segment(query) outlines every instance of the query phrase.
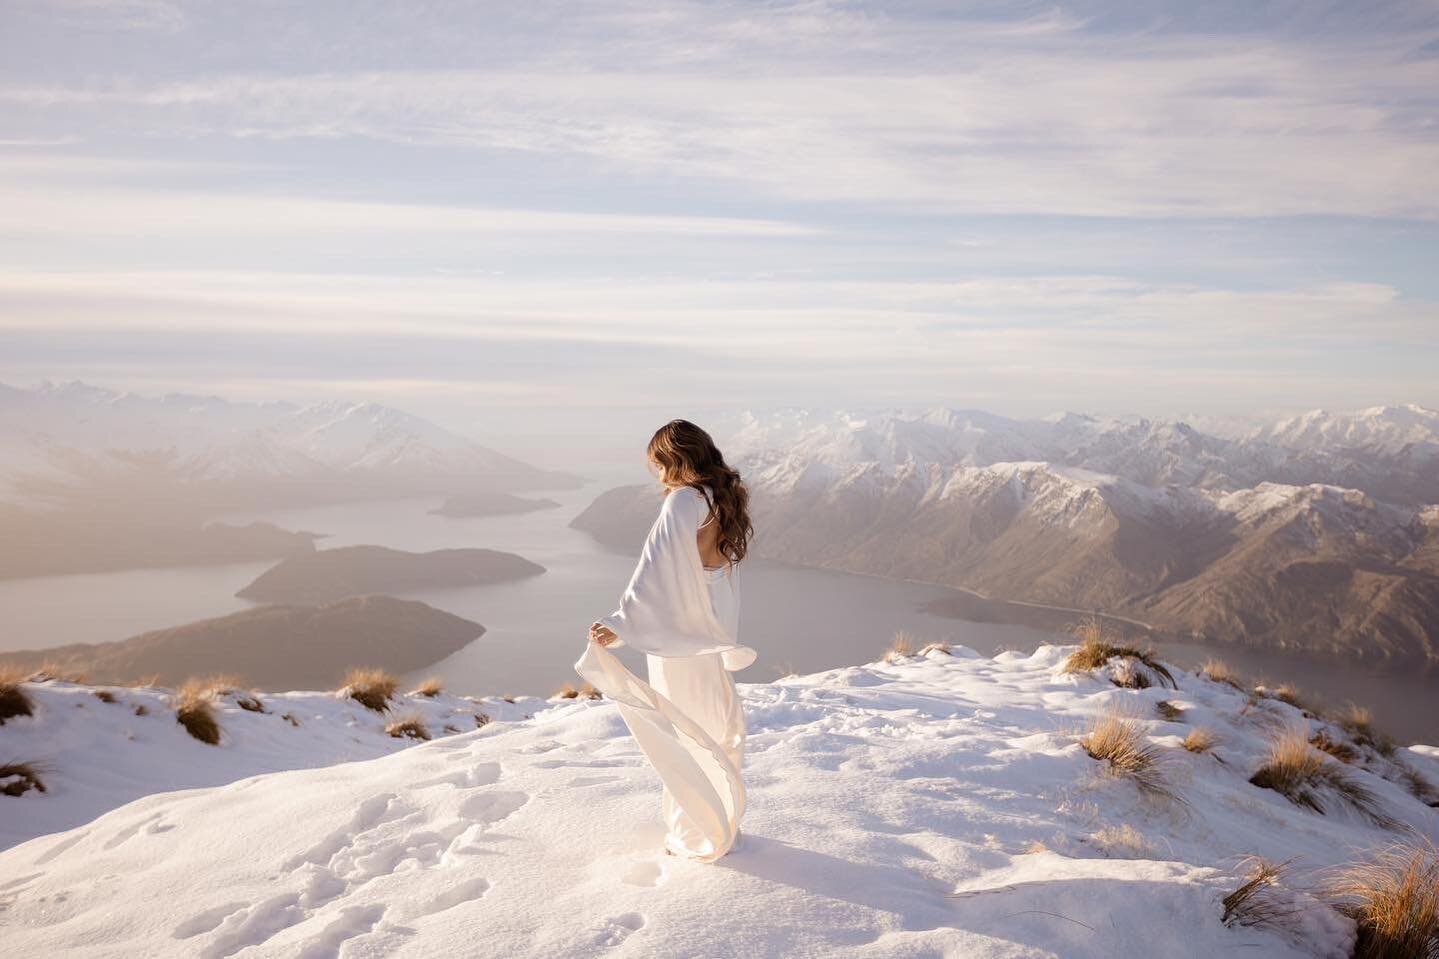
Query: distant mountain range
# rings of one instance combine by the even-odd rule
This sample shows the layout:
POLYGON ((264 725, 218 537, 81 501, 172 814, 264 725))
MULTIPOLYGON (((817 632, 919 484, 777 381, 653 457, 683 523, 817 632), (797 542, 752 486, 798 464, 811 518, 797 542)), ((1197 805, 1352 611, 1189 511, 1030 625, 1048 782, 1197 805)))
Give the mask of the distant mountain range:
POLYGON ((49 503, 140 483, 203 491, 202 499, 240 506, 322 501, 369 496, 465 493, 479 489, 520 491, 575 487, 580 480, 572 475, 539 469, 405 412, 372 403, 331 401, 302 406, 287 402, 243 403, 212 396, 174 393, 153 397, 95 387, 78 381, 56 385, 48 381, 30 390, 0 384, 0 499, 15 504, 49 503))
MULTIPOLYGON (((754 497, 757 555, 789 562, 960 586, 991 597, 1122 615, 1174 634, 1197 634, 1209 639, 1383 657, 1439 659, 1439 506, 1439 447, 1439 413, 1412 405, 1335 414, 1322 411, 1210 433, 1183 422, 1066 415, 1025 421, 975 411, 857 414, 792 411, 742 417, 721 445, 745 475, 754 497)), ((654 490, 637 486, 605 494, 573 524, 614 543, 633 543, 654 516, 654 490)))

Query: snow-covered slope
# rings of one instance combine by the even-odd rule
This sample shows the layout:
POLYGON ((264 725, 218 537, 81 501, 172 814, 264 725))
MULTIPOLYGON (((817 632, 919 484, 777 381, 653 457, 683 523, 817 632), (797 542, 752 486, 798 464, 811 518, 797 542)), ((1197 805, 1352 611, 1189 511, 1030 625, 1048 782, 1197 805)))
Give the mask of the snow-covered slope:
MULTIPOLYGON (((745 771, 750 793, 739 848, 714 866, 676 860, 660 851, 659 787, 611 703, 580 701, 363 762, 244 778, 224 787, 153 795, 63 834, 46 836, 0 853, 0 927, 15 954, 111 957, 523 956, 965 956, 970 957, 1347 956, 1353 924, 1304 892, 1311 871, 1353 858, 1399 834, 1337 808, 1322 816, 1248 782, 1273 731, 1307 721, 1295 708, 1195 677, 1179 676, 1180 690, 1115 688, 1102 674, 1064 674, 1065 648, 985 658, 964 649, 742 687, 750 733, 745 771), (1176 799, 1150 797, 1088 755, 1078 738, 1094 718, 1114 706, 1136 711, 1176 799), (1300 909, 1280 930, 1223 926, 1219 899, 1240 882, 1239 856, 1299 857, 1275 894, 1300 909), (1190 754, 1179 741, 1199 725, 1220 736, 1212 754, 1190 754), (1161 698, 1182 710, 1178 722, 1156 718, 1161 698)), ((1391 780, 1355 765, 1349 771, 1376 794, 1385 814, 1426 836, 1439 837, 1435 813, 1391 780)), ((1439 764, 1430 750, 1398 754, 1433 779, 1439 764)))
POLYGON ((47 792, 0 798, 0 849, 45 834, 71 828, 127 802, 157 792, 221 784, 260 773, 368 759, 402 749, 415 741, 386 734, 386 726, 402 717, 418 716, 429 734, 437 738, 475 729, 478 715, 490 722, 517 719, 549 704, 535 697, 474 699, 443 693, 430 697, 411 692, 396 699, 386 715, 329 692, 227 693, 214 699, 214 710, 223 733, 218 745, 208 745, 191 736, 176 720, 173 691, 156 687, 100 687, 56 680, 23 684, 35 708, 32 716, 11 717, 0 726, 0 762, 23 760, 39 765, 47 792), (240 707, 241 697, 260 704, 262 713, 240 707))

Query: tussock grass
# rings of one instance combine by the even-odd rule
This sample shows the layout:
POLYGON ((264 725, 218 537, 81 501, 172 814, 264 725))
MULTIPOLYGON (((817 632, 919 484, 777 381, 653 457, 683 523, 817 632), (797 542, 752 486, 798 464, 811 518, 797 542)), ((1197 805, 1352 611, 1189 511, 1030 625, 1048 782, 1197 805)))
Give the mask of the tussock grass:
POLYGON ((20 669, 12 667, 0 667, 0 725, 4 725, 5 721, 11 718, 33 716, 34 702, 21 684, 27 677, 20 669))
POLYGON ((476 728, 482 728, 492 722, 492 719, 486 712, 474 713, 474 719, 476 728))
POLYGON ((1183 748, 1192 753, 1199 754, 1209 753, 1218 742, 1218 736, 1212 731, 1203 727, 1192 728, 1183 741, 1183 748))
POLYGON ((918 655, 922 657, 926 656, 932 652, 938 652, 947 655, 952 655, 951 643, 941 641, 927 644, 920 650, 918 655))
POLYGON ((1179 721, 1183 715, 1184 710, 1177 706, 1168 700, 1156 702, 1156 710, 1161 717, 1167 721, 1179 721))
POLYGON ((117 698, 113 692, 107 689, 97 689, 92 692, 96 698, 105 703, 110 704, 117 702, 117 698))
POLYGON ((1394 763, 1398 770, 1399 782, 1418 800, 1432 806, 1439 807, 1439 788, 1435 787, 1433 783, 1412 767, 1401 761, 1395 760, 1394 763))
POLYGON ((1070 632, 1081 641, 1081 646, 1065 662, 1062 672, 1071 673, 1088 672, 1106 665, 1111 659, 1120 658, 1124 660, 1114 678, 1116 685, 1132 688, 1146 688, 1153 684, 1150 674, 1158 678, 1160 684, 1178 689, 1177 681, 1168 667, 1156 659, 1153 650, 1144 650, 1124 644, 1122 635, 1117 634, 1103 620, 1093 617, 1070 627, 1070 632))
POLYGON ((1199 672, 1203 676, 1215 682, 1226 684, 1241 692, 1245 690, 1245 686, 1240 676, 1227 664, 1221 660, 1210 658, 1204 663, 1199 672))
POLYGON ((41 768, 39 764, 28 762, 0 762, 0 795, 18 797, 31 790, 43 793, 47 791, 40 774, 41 768))
POLYGON ((1271 697, 1303 711, 1310 711, 1306 704, 1297 687, 1289 683, 1283 683, 1270 690, 1271 697))
POLYGON ((916 646, 914 637, 906 631, 900 630, 895 633, 892 639, 890 647, 884 655, 883 662, 892 664, 911 657, 915 654, 916 646))
POLYGON ((434 676, 424 679, 413 693, 429 698, 433 698, 439 695, 444 689, 443 682, 439 677, 434 676))
POLYGON ((175 718, 193 738, 210 745, 218 745, 222 731, 213 707, 213 700, 216 694, 213 686, 206 679, 190 679, 179 687, 174 698, 175 718))
POLYGON ((57 681, 83 684, 87 682, 89 676, 81 670, 70 668, 51 661, 46 661, 41 664, 40 668, 32 673, 28 678, 31 682, 57 681))
POLYGON ((1345 763, 1354 763, 1359 757, 1358 749, 1341 739, 1333 739, 1325 732, 1321 730, 1310 737, 1309 742, 1315 748, 1345 763))
POLYGON ((235 703, 242 709, 246 711, 258 713, 263 713, 267 712, 262 701, 257 696, 247 693, 237 693, 234 698, 235 703))
POLYGON ((1119 826, 1107 826, 1096 832, 1091 838, 1091 842, 1111 857, 1140 858, 1150 857, 1155 851, 1154 845, 1130 824, 1126 823, 1119 826))
POLYGON ((1227 927, 1285 927, 1286 922, 1299 912, 1291 902, 1287 902, 1274 895, 1279 878, 1292 861, 1276 862, 1259 857, 1251 857, 1248 861, 1248 868, 1245 881, 1222 899, 1222 923, 1227 927))
POLYGON ((387 712, 399 686, 398 679, 381 669, 351 669, 346 676, 343 685, 336 695, 353 699, 366 708, 376 712, 387 712))
POLYGON ((412 713, 392 722, 386 726, 386 732, 393 738, 408 738, 427 741, 432 738, 420 714, 412 713))
POLYGON ((1326 798, 1334 798, 1377 825, 1392 827, 1395 821, 1385 814, 1377 796, 1341 766, 1313 747, 1304 729, 1287 729, 1274 738, 1266 759, 1249 780, 1251 784, 1276 791, 1295 804, 1326 815, 1326 798))
POLYGON ((1357 959, 1432 959, 1439 954, 1439 852, 1428 839, 1417 838, 1404 842, 1397 842, 1377 851, 1369 861, 1357 863, 1344 869, 1329 884, 1329 892, 1336 900, 1337 907, 1356 921, 1357 935, 1353 956, 1357 959))
POLYGON ((1334 717, 1334 721, 1349 734, 1357 745, 1369 747, 1387 757, 1392 756, 1396 750, 1396 746, 1390 738, 1376 729, 1374 725, 1371 711, 1367 708, 1350 702, 1334 717))
POLYGON ((602 698, 602 693, 591 684, 587 683, 577 686, 571 683, 567 683, 551 698, 570 699, 579 699, 596 700, 602 698))
POLYGON ((1151 796, 1169 799, 1179 799, 1168 785, 1163 754, 1157 747, 1149 743, 1141 722, 1112 709, 1098 716, 1080 740, 1081 745, 1092 758, 1106 763, 1112 772, 1132 779, 1141 792, 1151 796))

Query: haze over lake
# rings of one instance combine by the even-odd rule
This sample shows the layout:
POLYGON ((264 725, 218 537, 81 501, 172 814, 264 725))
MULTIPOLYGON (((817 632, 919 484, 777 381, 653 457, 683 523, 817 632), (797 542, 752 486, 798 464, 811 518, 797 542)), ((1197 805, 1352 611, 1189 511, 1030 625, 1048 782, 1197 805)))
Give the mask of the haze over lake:
MULTIPOLYGON (((409 679, 437 673, 456 691, 472 694, 546 693, 576 678, 570 666, 582 651, 587 624, 612 609, 633 568, 636 556, 607 548, 567 524, 610 482, 593 482, 581 489, 548 493, 560 507, 518 515, 458 519, 429 513, 439 504, 432 496, 223 516, 229 523, 265 519, 287 529, 326 533, 318 548, 373 544, 414 551, 459 547, 483 547, 514 552, 546 567, 546 573, 523 581, 474 587, 411 591, 398 594, 480 622, 488 631, 479 641, 409 679)), ((803 672, 870 661, 880 656, 896 630, 905 629, 919 640, 961 643, 986 654, 1066 639, 1052 632, 1020 625, 969 622, 925 612, 926 605, 954 594, 946 588, 787 565, 752 558, 742 568, 742 638, 761 652, 759 662, 737 678, 762 682, 791 671, 803 672)), ((251 607, 232 595, 273 564, 261 562, 0 581, 0 615, 8 625, 0 649, 51 647, 76 642, 102 642, 251 607)), ((1405 740, 1439 742, 1439 716, 1429 704, 1439 697, 1439 677, 1402 674, 1321 658, 1231 647, 1161 644, 1164 655, 1189 667, 1217 654, 1252 677, 1294 682, 1322 702, 1342 703, 1349 698, 1370 706, 1383 725, 1405 740)), ((624 649, 632 665, 640 657, 624 649)))

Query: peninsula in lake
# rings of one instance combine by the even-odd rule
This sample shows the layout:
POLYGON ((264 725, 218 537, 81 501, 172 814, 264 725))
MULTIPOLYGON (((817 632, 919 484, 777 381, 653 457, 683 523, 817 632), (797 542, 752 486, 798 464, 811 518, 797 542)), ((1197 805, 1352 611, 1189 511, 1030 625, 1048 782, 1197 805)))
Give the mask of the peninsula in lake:
POLYGON ((224 673, 246 685, 270 689, 335 687, 351 667, 375 667, 398 673, 419 669, 445 658, 484 634, 482 625, 415 601, 383 596, 359 596, 320 606, 271 605, 145 633, 118 642, 73 645, 3 654, 0 663, 33 670, 44 664, 63 673, 79 672, 95 683, 129 684, 144 681, 173 686, 192 676, 224 673))
POLYGON ((527 498, 500 491, 479 491, 447 498, 441 506, 429 512, 433 515, 460 517, 476 517, 519 514, 560 507, 559 503, 549 498, 527 498))
POLYGON ((334 601, 348 596, 477 585, 517 580, 545 572, 545 568, 513 553, 478 548, 444 549, 418 553, 371 545, 360 545, 322 550, 285 559, 235 594, 241 598, 262 602, 315 604, 334 601))

